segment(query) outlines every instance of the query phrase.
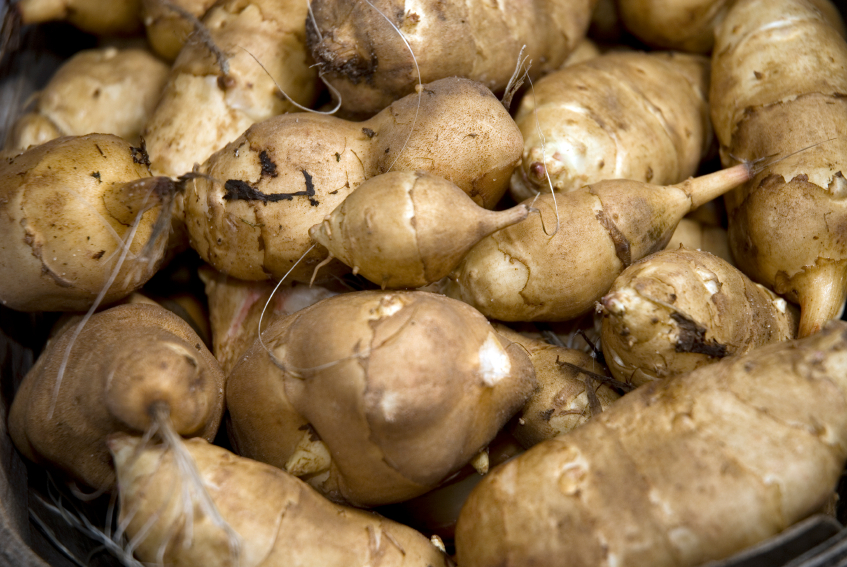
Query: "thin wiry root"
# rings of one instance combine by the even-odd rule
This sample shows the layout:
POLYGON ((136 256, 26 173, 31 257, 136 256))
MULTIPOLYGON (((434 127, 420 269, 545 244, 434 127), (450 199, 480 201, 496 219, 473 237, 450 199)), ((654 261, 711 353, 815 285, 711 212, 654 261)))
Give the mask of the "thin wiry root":
MULTIPOLYGON (((72 350, 77 338, 84 328, 88 321, 102 302, 115 280, 126 259, 129 249, 129 245, 124 247, 117 263, 113 269, 107 281, 99 293, 91 307, 76 326, 61 361, 55 382, 49 411, 47 418, 48 420, 52 419, 66 368, 69 361, 72 350)), ((127 239, 128 243, 132 242, 139 227, 144 213, 140 212, 136 217, 128 233, 127 239)))
MULTIPOLYGON (((542 163, 546 164, 546 155, 545 138, 541 130, 538 118, 537 111, 536 97, 533 82, 527 74, 527 79, 529 82, 533 98, 533 108, 536 130, 541 142, 542 154, 542 163)), ((547 167, 544 167, 545 174, 551 194, 552 194, 553 204, 556 216, 556 226, 553 233, 548 233, 544 224, 542 215, 542 229, 545 235, 552 237, 558 232, 560 224, 560 218, 556 200, 556 194, 551 181, 547 167)), ((532 201, 534 205, 535 200, 532 201)))
POLYGON ((262 322, 267 309, 281 284, 303 259, 314 249, 316 245, 312 244, 292 266, 286 274, 281 278, 272 291, 265 304, 260 315, 257 332, 260 344, 274 362, 276 360, 273 354, 265 344, 262 335, 262 322))
POLYGON ((523 45, 518 55, 516 68, 513 74, 510 78, 506 86, 503 97, 501 101, 506 110, 510 110, 511 103, 514 96, 528 77, 528 72, 531 65, 531 60, 525 70, 523 68, 529 56, 523 57, 523 55, 526 45, 523 45))
POLYGON ((412 56, 416 71, 418 83, 417 89, 418 95, 416 110, 408 136, 401 149, 396 156, 394 160, 385 172, 390 172, 394 165, 402 154, 413 134, 420 108, 423 91, 422 80, 420 71, 416 57, 408 40, 399 28, 380 10, 369 0, 363 1, 380 14, 397 33, 403 41, 412 56))
POLYGON ((73 563, 79 567, 87 567, 86 564, 76 557, 61 541, 55 534, 51 528, 30 508, 29 511, 29 518, 37 525, 40 530, 51 543, 57 549, 68 559, 73 563))
POLYGON ((106 487, 102 487, 98 489, 91 493, 87 493, 82 491, 75 483, 70 483, 69 488, 73 496, 79 500, 85 502, 89 502, 94 500, 106 493, 106 487))
POLYGON ((85 513, 79 510, 71 500, 66 502, 50 478, 47 487, 47 491, 52 503, 47 501, 37 493, 33 492, 30 496, 36 500, 42 508, 55 515, 86 537, 100 545, 90 552, 86 561, 81 561, 60 542, 31 507, 29 512, 34 521, 44 530, 46 537, 65 555, 76 564, 85 567, 90 563, 90 557, 99 552, 106 551, 116 558, 126 567, 142 567, 141 563, 136 560, 131 554, 127 554, 121 545, 113 541, 106 530, 102 530, 93 525, 85 513))
POLYGON ((328 264, 335 257, 330 253, 327 258, 322 261, 314 268, 312 276, 309 283, 310 287, 313 285, 320 267, 321 268, 328 264))
POLYGON ((767 168, 776 164, 795 155, 829 142, 836 140, 839 137, 834 137, 802 148, 779 158, 774 160, 779 154, 773 154, 748 161, 740 158, 732 154, 729 154, 731 158, 743 164, 747 165, 751 177, 756 176, 767 168))
POLYGON ((320 69, 318 75, 321 80, 328 88, 331 92, 332 96, 337 100, 336 105, 332 110, 326 111, 321 111, 309 108, 301 105, 295 101, 285 92, 277 81, 264 65, 249 51, 246 48, 238 46, 244 51, 253 58, 256 62, 265 72, 274 83, 277 89, 292 105, 301 110, 307 112, 324 115, 333 115, 340 109, 342 102, 342 98, 340 92, 324 78, 324 73, 320 69))
POLYGON ((200 506, 200 510, 210 519, 212 523, 224 531, 227 537, 229 549, 235 565, 239 564, 242 541, 240 536, 221 515, 205 486, 204 482, 191 456, 186 449, 182 439, 173 428, 170 422, 168 407, 159 406, 153 414, 154 421, 158 422, 160 435, 165 443, 166 447, 172 451, 179 471, 184 480, 182 494, 185 502, 186 524, 189 528, 184 541, 184 546, 189 547, 193 542, 191 521, 193 521, 193 510, 195 501, 200 506))

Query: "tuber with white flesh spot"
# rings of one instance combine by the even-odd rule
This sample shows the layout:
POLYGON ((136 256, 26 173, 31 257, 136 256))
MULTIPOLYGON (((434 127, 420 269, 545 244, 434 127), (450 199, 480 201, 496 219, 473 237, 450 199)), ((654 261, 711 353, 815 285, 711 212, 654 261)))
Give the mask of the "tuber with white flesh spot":
POLYGON ((589 311, 611 286, 615 278, 634 261, 664 248, 679 222, 685 214, 751 178, 751 166, 741 165, 665 187, 630 180, 606 180, 562 195, 542 194, 533 203, 541 215, 532 215, 525 221, 498 231, 478 243, 449 277, 446 287, 447 295, 468 302, 487 316, 506 321, 559 321, 571 319, 589 311))
POLYGON ((106 444, 108 434, 120 431, 141 434, 150 429, 157 411, 166 410, 172 427, 178 434, 213 439, 221 422, 224 406, 224 375, 219 365, 187 322, 157 305, 139 303, 118 306, 94 315, 76 336, 80 317, 69 319, 49 343, 25 378, 14 399, 9 413, 9 433, 17 448, 32 461, 51 465, 88 486, 98 489, 112 489, 115 479, 106 444), (65 366, 66 355, 72 340, 73 345, 65 366))
POLYGON ((493 212, 476 205, 470 197, 453 183, 422 171, 414 172, 391 172, 368 179, 353 192, 319 224, 309 230, 312 240, 326 248, 330 254, 369 280, 385 288, 421 287, 440 280, 453 270, 472 246, 492 232, 524 220, 528 214, 528 207, 522 204, 505 211, 493 212))
POLYGON ((798 318, 796 310, 766 288, 753 282, 738 270, 719 258, 707 252, 679 248, 650 255, 626 269, 615 281, 609 292, 601 300, 603 314, 602 351, 613 375, 617 380, 637 385, 685 373, 728 356, 743 354, 763 345, 795 338, 798 318))
POLYGON ((522 405, 536 386, 534 371, 523 349, 498 335, 481 314, 462 302, 426 292, 370 292, 345 293, 322 301, 274 323, 246 353, 229 374, 227 387, 228 429, 237 453, 272 464, 303 478, 330 498, 364 507, 401 501, 431 490, 478 454, 522 405))

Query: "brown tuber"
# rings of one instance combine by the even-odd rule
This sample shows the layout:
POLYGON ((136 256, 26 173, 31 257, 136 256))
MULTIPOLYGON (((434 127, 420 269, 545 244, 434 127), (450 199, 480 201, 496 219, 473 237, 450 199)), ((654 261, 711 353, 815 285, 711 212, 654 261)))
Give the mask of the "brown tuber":
POLYGON ((0 163, 0 303, 13 309, 27 311, 81 311, 89 308, 113 276, 113 282, 104 296, 104 302, 108 304, 128 295, 152 277, 165 256, 171 229, 171 213, 176 186, 170 179, 148 176, 145 151, 113 135, 92 134, 87 136, 57 138, 0 163), (124 261, 116 275, 112 273, 122 256, 124 261))
POLYGON ((728 356, 741 355, 765 344, 796 338, 797 314, 786 302, 721 259, 706 252, 679 248, 650 255, 626 269, 601 301, 603 311, 602 348, 607 363, 615 379, 636 385, 685 373, 728 356))
POLYGON ((159 446, 145 446, 140 439, 119 434, 108 442, 117 468, 121 508, 119 519, 131 540, 137 544, 135 555, 140 561, 168 565, 214 567, 288 567, 292 566, 329 567, 450 567, 453 563, 424 536, 410 528, 372 513, 331 503, 300 480, 274 467, 238 456, 198 439, 187 440, 184 445, 210 497, 211 506, 205 507, 195 499, 186 504, 179 488, 184 472, 174 452, 159 446), (219 522, 225 522, 226 528, 211 519, 207 508, 212 506, 219 522))
POLYGON ((818 510, 829 498, 847 459, 847 324, 840 322, 807 339, 767 345, 742 356, 728 358, 685 375, 639 388, 581 427, 540 444, 488 474, 470 495, 459 518, 456 536, 458 563, 463 567, 515 567, 566 564, 573 567, 690 567, 728 556, 769 537, 818 510))
POLYGON ((540 340, 530 338, 499 324, 494 327, 501 335, 525 348, 535 371, 538 387, 510 425, 511 434, 525 447, 529 448, 543 441, 574 429, 605 410, 620 397, 606 382, 610 382, 605 366, 589 355, 579 350, 552 345, 540 340))
POLYGON ((494 212, 480 207, 463 191, 449 181, 422 171, 386 173, 366 181, 352 193, 321 223, 309 229, 312 240, 326 248, 330 254, 352 268, 354 272, 385 288, 421 287, 440 280, 453 270, 472 246, 492 232, 524 220, 528 214, 528 207, 522 204, 506 211, 494 212))
POLYGON ((272 464, 303 478, 331 499, 364 507, 401 501, 431 490, 478 454, 522 405, 535 387, 534 371, 522 348, 501 337, 479 312, 463 303, 430 292, 349 292, 325 300, 274 323, 262 335, 268 353, 258 340, 243 356, 228 376, 227 403, 230 419, 228 430, 237 453, 272 464))
POLYGON ((698 166, 713 137, 707 105, 709 62, 705 57, 664 53, 623 52, 606 54, 550 74, 540 79, 523 99, 516 115, 516 121, 524 137, 523 164, 513 173, 510 191, 516 200, 524 200, 539 192, 549 192, 551 183, 555 191, 566 192, 606 179, 627 179, 665 185, 679 182, 695 174, 698 166))
POLYGON ((664 248, 682 217, 700 205, 722 194, 750 178, 751 170, 746 164, 672 185, 661 187, 636 181, 620 180, 602 181, 565 194, 542 194, 533 203, 541 215, 531 215, 526 221, 499 231, 479 242, 451 275, 445 290, 449 296, 466 301, 490 317, 507 321, 561 321, 571 319, 591 310, 621 272, 634 261, 664 248))
POLYGON ((726 198, 729 221, 729 242, 735 262, 753 279, 801 306, 799 337, 814 333, 828 320, 838 317, 847 296, 847 101, 847 44, 843 36, 844 27, 834 7, 825 0, 738 0, 717 29, 712 68, 711 111, 724 165, 772 155, 772 162, 726 198))
MULTIPOLYGON (((214 178, 198 177, 188 186, 184 201, 185 217, 194 249, 219 271, 244 280, 282 278, 312 245, 308 229, 319 223, 353 191, 367 179, 386 172, 424 170, 453 182, 480 205, 491 209, 507 190, 509 177, 520 158, 522 136, 500 101, 484 86, 464 79, 450 78, 424 85, 419 93, 404 97, 366 122, 350 122, 335 117, 301 113, 286 114, 254 125, 236 140, 210 157, 200 168, 200 173, 214 178)), ((289 278, 309 282, 315 267, 328 255, 317 247, 299 262, 289 278)))
POLYGON ((76 337, 80 318, 70 319, 49 343, 25 378, 14 399, 9 416, 9 433, 17 448, 32 461, 49 463, 92 488, 112 488, 114 473, 106 445, 107 435, 119 431, 141 434, 153 426, 156 412, 165 411, 175 432, 185 436, 201 436, 209 440, 214 438, 222 418, 224 398, 224 375, 218 363, 186 322, 159 306, 147 304, 120 305, 94 315, 76 337), (63 364, 69 344, 76 339, 64 369, 63 364))
POLYGON ((496 3, 452 2, 399 4, 383 0, 360 2, 348 0, 314 0, 311 5, 315 20, 307 19, 308 46, 327 79, 341 94, 342 106, 351 112, 369 115, 380 111, 393 101, 413 92, 418 81, 426 83, 447 77, 464 77, 484 83, 491 91, 500 92, 507 87, 517 59, 522 55, 533 61, 528 73, 534 78, 558 68, 585 35, 596 0, 569 0, 565 2, 546 0, 506 0, 496 3))

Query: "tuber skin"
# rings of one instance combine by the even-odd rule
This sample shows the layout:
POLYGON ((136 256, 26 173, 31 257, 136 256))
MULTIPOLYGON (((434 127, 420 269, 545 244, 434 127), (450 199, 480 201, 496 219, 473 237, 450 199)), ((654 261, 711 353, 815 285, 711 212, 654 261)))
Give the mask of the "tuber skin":
POLYGON ((243 133, 252 124, 297 108, 279 94, 274 78, 284 92, 300 104, 310 106, 317 93, 317 75, 306 55, 304 22, 308 4, 297 0, 276 1, 272 0, 228 0, 217 3, 201 20, 211 38, 190 40, 177 57, 159 103, 143 131, 154 173, 176 177, 187 172, 243 133))
POLYGON ((459 518, 456 536, 458 562, 462 567, 542 565, 656 567, 687 567, 721 559, 767 538, 818 510, 829 498, 840 477, 847 453, 847 323, 835 322, 814 337, 764 346, 743 356, 731 357, 685 375, 640 387, 580 428, 538 445, 488 474, 471 494, 459 518))
POLYGON ((141 29, 140 10, 140 0, 20 0, 14 4, 14 9, 18 12, 22 24, 36 24, 50 21, 63 20, 84 31, 98 35, 131 34, 141 29))
POLYGON ((707 54, 712 50, 715 29, 725 17, 735 0, 618 0, 617 3, 621 19, 628 30, 644 42, 657 48, 677 50, 687 52, 707 54))
POLYGON ((504 321, 565 321, 590 311, 611 286, 616 277, 633 262, 665 247, 680 220, 690 211, 751 178, 751 167, 742 165, 665 187, 630 180, 606 180, 555 197, 550 193, 539 195, 533 206, 541 212, 523 222, 496 232, 478 243, 449 277, 445 290, 446 294, 475 306, 486 316, 504 321))
POLYGON ((141 0, 141 13, 144 23, 148 42, 155 53, 166 61, 174 61, 194 29, 193 23, 186 15, 199 19, 215 4, 215 0, 141 0))
POLYGON ((107 435, 117 431, 143 433, 151 427, 153 413, 161 406, 169 411, 171 425, 178 434, 213 439, 221 422, 224 406, 224 375, 219 365, 187 322, 157 305, 137 303, 119 306, 93 315, 75 340, 60 386, 56 383, 61 364, 80 318, 70 319, 52 339, 26 376, 13 401, 9 415, 9 433, 17 448, 30 460, 55 467, 74 479, 96 489, 112 489, 115 479, 106 444, 107 435))
POLYGON ((311 4, 315 20, 307 19, 308 47, 328 81, 340 92, 342 105, 349 112, 369 116, 385 108, 395 100, 414 92, 415 85, 453 76, 463 77, 482 82, 492 91, 502 92, 510 80, 520 53, 532 61, 529 73, 533 79, 558 68, 586 33, 596 0, 571 0, 564 2, 543 0, 491 3, 457 2, 407 5, 381 0, 366 3, 347 0, 316 0, 311 4))
MULTIPOLYGON (((223 273, 245 280, 282 279, 312 245, 308 229, 319 223, 366 179, 390 171, 424 170, 449 180, 468 193, 475 202, 490 209, 506 191, 509 177, 520 158, 521 138, 519 130, 498 99, 482 85, 463 79, 451 78, 425 85, 420 93, 403 98, 366 122, 354 123, 329 116, 295 113, 272 118, 249 128, 242 136, 209 158, 199 169, 218 181, 198 176, 188 185, 184 201, 184 214, 194 250, 206 261, 223 273)), ((289 275, 292 280, 309 282, 316 267, 328 254, 318 246, 301 260, 289 275)))
POLYGON ((449 181, 422 171, 414 172, 390 172, 367 180, 347 197, 324 221, 308 230, 312 240, 327 249, 331 255, 382 288, 407 288, 422 287, 446 277, 457 265, 474 244, 495 231, 526 219, 529 208, 524 204, 499 212, 490 211, 477 206, 466 193, 449 181))
POLYGON ((139 288, 153 275, 164 258, 170 232, 169 219, 176 187, 170 179, 150 177, 145 165, 145 151, 113 135, 92 134, 87 136, 58 138, 0 162, 0 294, 2 305, 21 311, 83 311, 89 308, 109 280, 117 261, 123 253, 117 238, 127 239, 139 214, 141 219, 121 268, 103 300, 107 304, 122 298, 139 288))
POLYGON ((838 317, 847 293, 847 171, 847 67, 847 43, 842 36, 843 26, 833 6, 825 0, 738 0, 716 32, 712 71, 712 120, 721 145, 721 155, 724 166, 754 157, 774 156, 772 164, 726 198, 729 221, 729 242, 735 262, 753 279, 800 306, 799 337, 814 333, 828 320, 838 317))
POLYGON ((62 136, 81 136, 96 132, 116 135, 134 144, 138 144, 141 130, 158 101, 168 75, 168 67, 146 50, 134 48, 121 49, 107 47, 78 52, 64 63, 55 73, 45 88, 36 95, 35 108, 18 119, 13 128, 9 149, 22 150, 62 136))
POLYGON ((644 383, 686 373, 728 356, 741 355, 766 344, 793 339, 796 335, 798 315, 786 302, 721 259, 706 252, 679 248, 653 254, 627 268, 616 280, 609 292, 601 300, 603 319, 601 340, 603 353, 613 375, 617 380, 638 386, 644 383))
POLYGON ((628 179, 663 185, 678 183, 695 174, 702 157, 710 145, 713 135, 709 122, 708 95, 709 63, 707 58, 682 54, 628 52, 606 54, 550 74, 539 80, 523 99, 516 115, 516 121, 525 139, 521 166, 512 175, 510 192, 518 202, 540 192, 549 192, 551 183, 554 191, 567 192, 606 179, 628 179))
POLYGON ((237 453, 295 473, 333 500, 363 507, 402 501, 431 490, 477 455, 522 405, 536 386, 534 371, 522 348, 499 336, 480 313, 463 303, 428 292, 370 292, 346 293, 327 299, 276 322, 262 335, 265 347, 257 340, 228 375, 227 404, 229 415, 228 431, 237 453))
POLYGON ((603 411, 621 397, 607 385, 592 378, 585 370, 598 377, 606 377, 608 372, 605 366, 586 353, 578 350, 556 346, 542 341, 526 337, 498 323, 495 328, 502 336, 524 347, 532 363, 539 386, 522 409, 510 423, 510 431, 523 447, 529 448, 543 441, 575 429, 603 411))
MULTIPOLYGON (((227 375, 241 356, 258 338, 259 323, 263 310, 276 286, 271 282, 264 281, 260 282, 238 280, 220 273, 208 266, 203 266, 198 275, 205 285, 205 291, 208 302, 212 331, 212 351, 227 375)), ((324 299, 334 296, 336 292, 324 287, 294 282, 277 288, 263 320, 262 331, 266 329, 274 317, 284 317, 324 299)))
POLYGON ((277 468, 238 456, 198 438, 186 440, 185 446, 195 464, 216 509, 238 536, 237 563, 234 558, 226 532, 208 518, 194 501, 192 516, 187 515, 178 486, 183 473, 177 465, 173 453, 160 446, 145 446, 139 438, 116 434, 109 442, 118 473, 121 506, 119 522, 127 522, 126 533, 131 540, 139 542, 134 554, 141 562, 206 567, 287 567, 295 565, 321 567, 369 567, 375 565, 390 567, 452 567, 453 563, 425 537, 411 528, 369 512, 337 505, 323 498, 305 483, 277 468))

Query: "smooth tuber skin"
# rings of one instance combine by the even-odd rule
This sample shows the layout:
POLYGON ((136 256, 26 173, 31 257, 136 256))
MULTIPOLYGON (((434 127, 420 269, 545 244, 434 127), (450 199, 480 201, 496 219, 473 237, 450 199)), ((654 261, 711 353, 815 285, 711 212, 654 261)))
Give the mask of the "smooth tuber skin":
POLYGON ((175 188, 170 179, 150 177, 144 162, 144 151, 115 136, 93 134, 87 136, 57 138, 0 163, 0 302, 9 308, 25 311, 83 311, 89 308, 107 283, 123 251, 118 239, 127 239, 138 216, 142 215, 124 263, 103 300, 107 304, 129 295, 153 276, 164 257, 171 224, 157 225, 161 214, 168 214, 175 188), (151 246, 145 249, 152 236, 151 246))
POLYGON ((523 204, 504 211, 490 211, 476 205, 468 195, 453 183, 422 171, 414 172, 390 172, 367 180, 319 224, 308 230, 312 239, 358 273, 383 288, 407 288, 422 287, 446 277, 458 264, 472 246, 493 232, 526 219, 529 207, 523 204))
MULTIPOLYGON (((200 177, 190 182, 184 200, 185 217, 194 249, 217 270, 247 281, 283 277, 312 245, 308 229, 324 220, 353 191, 367 179, 386 172, 423 170, 451 181, 471 196, 476 203, 491 209, 506 191, 509 177, 520 157, 521 139, 519 130, 498 99, 482 85, 463 79, 449 78, 426 85, 420 92, 401 99, 366 122, 351 122, 328 116, 298 113, 276 117, 255 125, 228 146, 211 156, 199 170, 218 181, 200 177)), ((319 247, 304 257, 288 277, 298 281, 310 281, 316 267, 328 254, 319 247)))
POLYGON ((200 439, 187 440, 185 445, 217 510, 237 535, 239 545, 237 557, 232 552, 227 533, 205 515, 197 502, 191 502, 193 513, 187 515, 179 487, 184 473, 176 464, 173 453, 158 446, 144 446, 140 439, 123 435, 114 437, 109 443, 118 473, 121 503, 120 522, 127 522, 126 533, 131 540, 139 539, 134 555, 143 562, 210 567, 286 567, 297 565, 320 567, 451 567, 453 563, 425 537, 411 528, 369 512, 341 506, 328 501, 300 480, 274 467, 235 455, 200 439))
POLYGON ((98 35, 129 34, 137 31, 141 28, 140 9, 140 0, 19 0, 14 6, 18 13, 23 24, 36 24, 49 21, 62 20, 67 21, 81 30, 98 35))
POLYGON ((547 75, 535 83, 532 90, 524 96, 516 114, 516 121, 525 139, 521 166, 515 170, 511 180, 511 193, 519 202, 540 192, 549 192, 551 183, 555 191, 566 192, 606 179, 629 179, 661 185, 677 183, 695 174, 703 155, 710 146, 713 135, 709 121, 707 98, 709 74, 708 58, 681 54, 628 52, 606 54, 547 75))
POLYGON ((660 48, 696 53, 708 54, 712 49, 714 41, 714 31, 723 19, 735 0, 617 0, 620 16, 626 28, 637 37, 649 45, 660 48))
POLYGON ((168 66, 144 49, 107 47, 79 52, 69 59, 57 70, 46 87, 35 96, 35 108, 22 116, 15 123, 9 145, 10 149, 23 150, 61 136, 81 136, 93 133, 113 134, 135 144, 139 142, 140 132, 156 105, 168 75, 168 66))
POLYGON ((468 302, 487 316, 505 321, 565 321, 590 311, 611 286, 615 278, 630 264, 649 254, 663 249, 683 216, 700 205, 722 194, 750 178, 751 170, 746 164, 673 185, 662 187, 629 180, 602 181, 573 192, 558 195, 542 194, 532 205, 541 212, 521 223, 496 232, 478 243, 450 276, 446 286, 447 295, 468 302))
POLYGON ((565 2, 541 0, 488 3, 460 1, 434 4, 419 3, 406 5, 380 0, 367 3, 348 0, 315 0, 312 5, 315 21, 307 19, 308 45, 314 58, 331 84, 340 91, 343 108, 353 113, 372 115, 398 99, 413 92, 418 81, 425 83, 452 76, 464 77, 484 83, 491 91, 500 92, 506 88, 521 53, 533 62, 528 72, 533 79, 558 68, 585 35, 596 0, 569 0, 565 2), (414 60, 404 39, 415 54, 414 60))
POLYGON ((331 499, 362 507, 402 501, 429 491, 467 463, 489 443, 504 424, 520 408, 536 386, 534 371, 522 348, 499 336, 481 314, 464 303, 426 292, 351 292, 332 297, 274 323, 262 336, 270 354, 257 340, 229 374, 227 387, 228 429, 237 453, 275 465, 303 478, 331 499))
POLYGON ((602 351, 612 373, 617 380, 637 385, 686 373, 729 356, 741 355, 766 344, 796 338, 797 313, 780 298, 762 286, 753 282, 730 264, 706 252, 679 248, 653 254, 627 268, 616 280, 609 292, 601 300, 603 316, 602 351))
POLYGON ((799 337, 815 333, 828 320, 838 317, 847 295, 847 198, 847 97, 847 43, 842 36, 843 26, 833 6, 824 0, 738 0, 717 31, 712 70, 712 118, 721 146, 723 164, 766 156, 779 158, 726 198, 729 221, 729 240, 734 259, 747 275, 801 306, 799 337))
POLYGON ((119 431, 141 434, 151 427, 153 415, 160 407, 168 411, 172 427, 179 434, 214 439, 223 414, 224 392, 224 375, 218 363, 186 322, 158 305, 132 304, 119 306, 94 315, 76 338, 60 386, 56 384, 61 365, 80 318, 70 319, 49 343, 25 378, 13 401, 9 416, 9 433, 17 448, 30 460, 54 466, 72 478, 96 489, 113 487, 115 478, 106 443, 109 434, 119 431))
POLYGON ((827 501, 840 476, 847 454, 847 324, 839 321, 811 338, 765 346, 739 357, 732 357, 685 375, 639 388, 581 427, 535 447, 486 476, 467 501, 458 521, 456 540, 458 563, 463 567, 513 567, 531 565, 686 567, 721 559, 769 537, 816 511, 827 501))
POLYGON ((199 19, 215 4, 215 0, 141 0, 141 14, 146 29, 147 39, 154 52, 167 61, 174 61, 194 29, 193 23, 189 17, 199 19))
POLYGON ((175 177, 186 173, 240 135, 252 124, 297 108, 281 96, 274 81, 294 100, 309 107, 317 93, 317 71, 311 68, 305 49, 305 26, 307 3, 296 0, 225 0, 212 7, 201 20, 209 37, 192 36, 175 61, 160 101, 143 131, 154 173, 175 177))
POLYGON ((498 323, 495 328, 500 335, 524 347, 535 370, 538 387, 510 425, 511 434, 526 448, 574 429, 605 410, 621 396, 613 390, 590 376, 606 377, 608 372, 605 366, 586 353, 578 350, 552 345, 543 341, 526 337, 498 323))

